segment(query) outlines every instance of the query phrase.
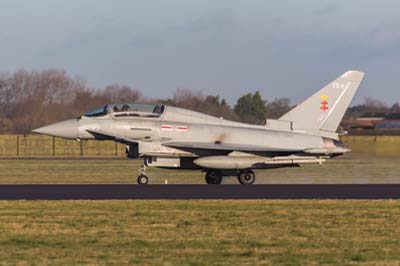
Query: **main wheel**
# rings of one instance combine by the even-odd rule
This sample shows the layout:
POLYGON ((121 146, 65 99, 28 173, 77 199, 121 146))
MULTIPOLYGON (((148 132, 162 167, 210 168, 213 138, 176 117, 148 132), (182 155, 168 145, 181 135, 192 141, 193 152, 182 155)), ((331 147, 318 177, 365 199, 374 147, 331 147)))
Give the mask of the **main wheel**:
POLYGON ((146 175, 142 174, 138 176, 137 180, 138 184, 148 184, 149 179, 148 178, 146 175))
POLYGON ((208 171, 205 176, 206 183, 209 184, 220 184, 222 181, 222 176, 220 172, 218 171, 208 171))
POLYGON ((239 173, 238 178, 239 182, 244 185, 250 185, 254 183, 255 181, 255 173, 251 170, 247 170, 239 173))

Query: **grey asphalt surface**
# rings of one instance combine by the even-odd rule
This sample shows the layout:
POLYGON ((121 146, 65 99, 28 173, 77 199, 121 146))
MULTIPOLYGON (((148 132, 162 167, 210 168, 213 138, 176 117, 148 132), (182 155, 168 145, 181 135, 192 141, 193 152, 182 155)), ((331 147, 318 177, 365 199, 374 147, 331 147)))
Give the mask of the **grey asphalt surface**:
POLYGON ((336 184, 328 185, 307 184, 301 185, 253 185, 249 186, 237 185, 144 185, 116 184, 104 185, 100 184, 78 185, 41 185, 0 185, 0 200, 109 200, 116 199, 120 200, 135 199, 147 199, 151 200, 162 199, 276 199, 400 199, 400 184, 346 184, 340 185, 336 184))

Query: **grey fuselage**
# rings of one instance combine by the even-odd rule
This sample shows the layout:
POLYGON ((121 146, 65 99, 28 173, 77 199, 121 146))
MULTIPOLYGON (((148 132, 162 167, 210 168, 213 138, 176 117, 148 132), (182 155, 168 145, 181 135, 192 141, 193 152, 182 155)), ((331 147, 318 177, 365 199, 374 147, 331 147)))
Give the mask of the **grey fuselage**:
POLYGON ((100 136, 89 132, 112 132, 124 139, 128 139, 142 143, 148 147, 146 150, 142 150, 142 155, 151 154, 185 156, 197 156, 187 152, 172 148, 168 148, 161 144, 170 142, 197 143, 204 143, 229 144, 236 145, 239 143, 243 146, 252 146, 257 147, 256 151, 262 151, 264 147, 267 150, 271 148, 293 150, 300 150, 320 148, 326 148, 326 138, 318 136, 293 131, 289 128, 286 130, 272 127, 268 125, 263 126, 246 124, 230 121, 196 112, 169 106, 165 106, 165 112, 159 117, 116 117, 111 113, 101 117, 94 117, 94 118, 82 116, 79 120, 78 139, 95 139, 100 136))
MULTIPOLYGON (((111 140, 127 144, 127 153, 130 158, 144 157, 151 166, 172 168, 235 169, 268 168, 281 166, 296 165, 300 163, 321 163, 323 159, 336 156, 348 151, 335 139, 324 136, 310 134, 299 130, 293 130, 293 123, 276 120, 267 120, 265 125, 252 125, 222 119, 196 112, 171 106, 155 105, 158 111, 121 111, 120 105, 108 105, 100 109, 99 113, 91 112, 78 118, 57 123, 35 130, 39 133, 80 140, 111 140), (192 158, 187 160, 181 158, 192 158)), ((130 108, 136 110, 135 104, 130 104, 130 108)), ((150 109, 145 104, 145 108, 150 109)))

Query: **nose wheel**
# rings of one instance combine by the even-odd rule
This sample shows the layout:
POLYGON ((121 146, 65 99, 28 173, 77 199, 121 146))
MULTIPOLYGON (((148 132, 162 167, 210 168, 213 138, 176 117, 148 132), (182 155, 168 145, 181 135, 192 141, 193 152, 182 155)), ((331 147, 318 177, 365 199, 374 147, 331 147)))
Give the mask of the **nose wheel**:
POLYGON ((138 184, 143 185, 148 184, 149 179, 146 175, 142 174, 138 176, 137 180, 138 184))

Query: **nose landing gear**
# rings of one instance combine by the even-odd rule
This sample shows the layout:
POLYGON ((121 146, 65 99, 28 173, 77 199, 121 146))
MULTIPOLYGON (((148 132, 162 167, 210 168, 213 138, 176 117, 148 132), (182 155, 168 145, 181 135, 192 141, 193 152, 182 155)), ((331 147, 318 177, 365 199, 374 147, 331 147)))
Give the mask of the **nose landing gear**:
POLYGON ((138 184, 143 185, 148 184, 149 179, 148 178, 146 175, 142 174, 138 176, 137 180, 138 184))
POLYGON ((145 173, 147 168, 145 162, 139 170, 140 175, 138 176, 137 180, 138 184, 143 185, 148 184, 149 180, 148 176, 145 173))

